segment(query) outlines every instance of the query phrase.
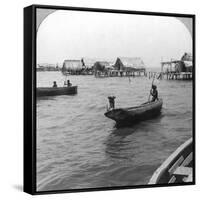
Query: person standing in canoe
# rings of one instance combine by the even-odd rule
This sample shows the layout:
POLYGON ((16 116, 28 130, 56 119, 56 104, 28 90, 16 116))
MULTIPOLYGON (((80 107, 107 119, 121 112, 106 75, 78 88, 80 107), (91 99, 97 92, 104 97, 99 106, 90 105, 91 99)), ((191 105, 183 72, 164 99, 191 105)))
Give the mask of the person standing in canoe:
POLYGON ((115 107, 115 98, 117 97, 113 96, 109 96, 108 98, 110 106, 109 110, 110 109, 114 109, 115 107))
POLYGON ((150 93, 152 97, 152 100, 151 101, 153 102, 157 100, 158 100, 158 95, 157 86, 156 85, 152 85, 152 89, 151 89, 150 93))

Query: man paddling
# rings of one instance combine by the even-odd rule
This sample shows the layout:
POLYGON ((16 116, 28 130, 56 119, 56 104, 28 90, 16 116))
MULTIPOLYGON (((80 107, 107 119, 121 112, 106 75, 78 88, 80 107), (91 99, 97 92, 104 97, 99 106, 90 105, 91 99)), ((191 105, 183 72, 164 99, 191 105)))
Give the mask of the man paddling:
POLYGON ((152 100, 151 101, 153 102, 157 100, 158 100, 158 95, 157 86, 152 84, 152 88, 150 92, 150 93, 152 96, 152 100))
POLYGON ((67 86, 67 87, 71 87, 73 85, 69 82, 71 81, 69 80, 66 81, 68 82, 64 81, 64 87, 67 86))

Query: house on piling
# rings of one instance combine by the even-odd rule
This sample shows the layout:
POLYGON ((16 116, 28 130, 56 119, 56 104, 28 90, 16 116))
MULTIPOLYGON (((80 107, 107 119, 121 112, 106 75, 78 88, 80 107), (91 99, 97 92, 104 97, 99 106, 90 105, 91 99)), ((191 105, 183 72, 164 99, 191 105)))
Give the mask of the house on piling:
POLYGON ((138 76, 145 75, 146 73, 145 65, 143 61, 140 57, 118 57, 113 67, 114 67, 115 73, 120 74, 120 76, 138 76))
POLYGON ((98 61, 94 63, 93 69, 95 77, 108 77, 109 75, 110 63, 107 61, 98 61))
POLYGON ((161 62, 161 70, 162 76, 168 78, 166 79, 174 80, 172 79, 179 80, 190 80, 192 79, 193 67, 193 58, 191 53, 184 53, 180 60, 175 60, 171 59, 171 61, 161 62))
POLYGON ((62 69, 62 73, 64 74, 79 75, 80 75, 83 70, 83 68, 84 68, 81 60, 64 60, 62 69))
POLYGON ((94 69, 94 65, 96 61, 96 59, 85 57, 84 56, 81 60, 84 70, 83 73, 84 73, 88 75, 92 75, 94 72, 93 67, 94 69))
POLYGON ((93 68, 94 65, 97 60, 92 58, 84 57, 81 59, 83 66, 85 66, 85 67, 90 69, 93 68))

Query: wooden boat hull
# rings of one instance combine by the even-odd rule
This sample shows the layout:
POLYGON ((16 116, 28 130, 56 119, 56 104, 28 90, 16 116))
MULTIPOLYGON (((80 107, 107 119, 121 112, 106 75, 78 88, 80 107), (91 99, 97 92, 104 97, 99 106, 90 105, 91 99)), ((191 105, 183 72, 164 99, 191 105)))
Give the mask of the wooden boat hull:
POLYGON ((160 114, 162 107, 163 102, 162 99, 157 100, 159 101, 152 102, 148 102, 136 107, 124 108, 114 109, 109 111, 105 113, 105 116, 115 121, 116 121, 117 124, 127 124, 135 122, 144 120, 149 119, 160 114))
POLYGON ((193 180, 193 141, 191 137, 189 140, 188 140, 178 148, 175 152, 170 155, 166 161, 155 171, 148 184, 164 184, 169 183, 167 184, 173 183, 177 183, 192 182, 193 180))
POLYGON ((51 87, 52 88, 48 87, 41 87, 37 88, 37 97, 50 96, 66 95, 72 95, 77 94, 77 86, 73 86, 69 87, 59 87, 55 88, 51 87))

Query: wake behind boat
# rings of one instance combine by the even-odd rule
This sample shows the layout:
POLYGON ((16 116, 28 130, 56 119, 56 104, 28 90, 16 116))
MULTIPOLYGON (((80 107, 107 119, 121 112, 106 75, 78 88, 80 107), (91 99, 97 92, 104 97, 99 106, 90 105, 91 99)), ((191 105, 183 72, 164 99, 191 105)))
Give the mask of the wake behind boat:
POLYGON ((133 107, 123 108, 113 109, 105 113, 104 115, 109 118, 115 121, 116 121, 116 123, 121 125, 122 124, 132 123, 143 120, 150 119, 160 114, 162 108, 163 100, 161 99, 156 100, 158 101, 148 102, 144 103, 139 106, 133 107))
POLYGON ((65 95, 72 95, 77 94, 77 86, 70 86, 68 87, 41 87, 37 88, 37 97, 50 96, 65 95))

